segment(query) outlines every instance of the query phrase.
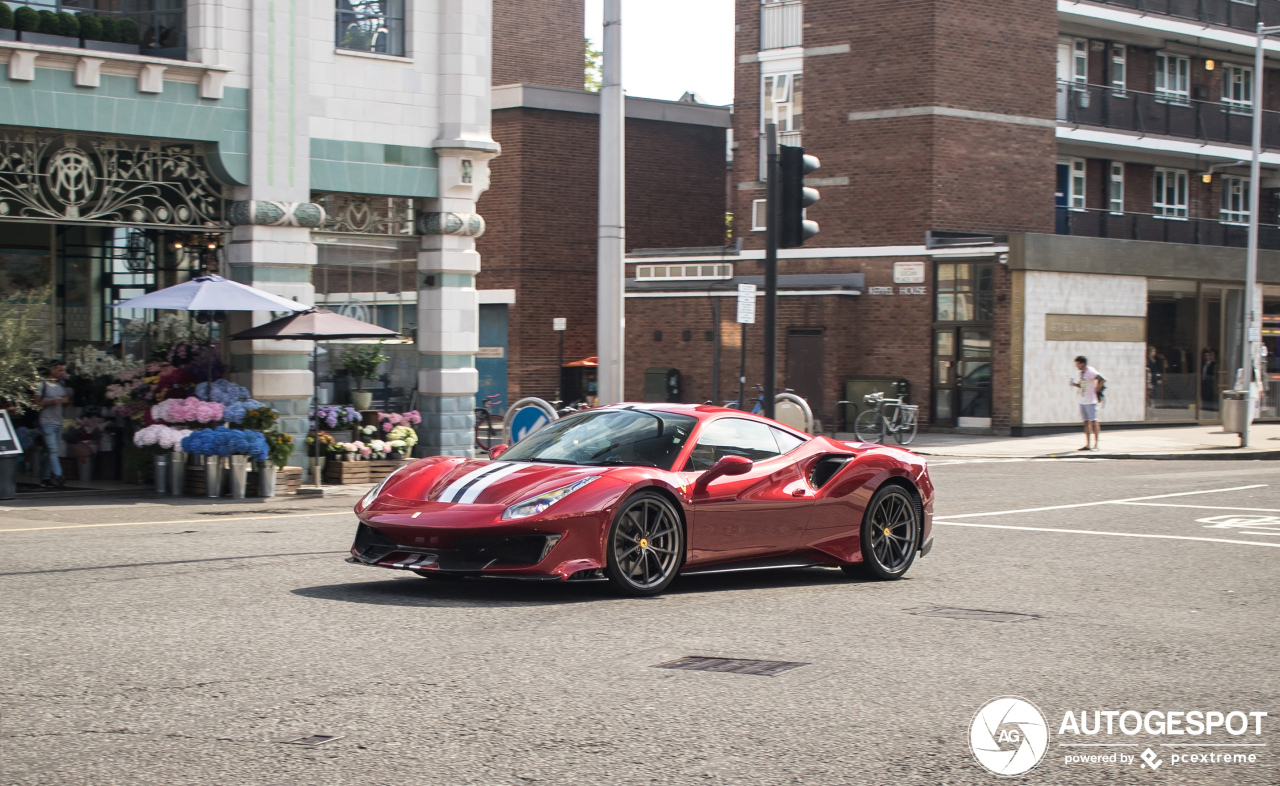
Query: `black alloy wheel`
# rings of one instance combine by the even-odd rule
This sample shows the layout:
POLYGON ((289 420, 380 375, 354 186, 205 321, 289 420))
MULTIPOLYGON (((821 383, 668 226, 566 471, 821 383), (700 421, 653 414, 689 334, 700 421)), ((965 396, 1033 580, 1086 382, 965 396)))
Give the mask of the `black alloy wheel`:
POLYGON ((872 498, 865 512, 861 533, 862 563, 844 566, 845 572, 853 574, 869 573, 872 577, 883 580, 899 580, 912 564, 918 550, 921 527, 921 512, 912 494, 900 485, 890 484, 881 487, 872 498))
POLYGON ((684 558, 684 534, 679 513, 665 497, 653 491, 641 491, 624 502, 616 515, 606 544, 607 574, 614 587, 624 594, 634 596, 649 596, 658 594, 667 588, 676 576, 684 558))

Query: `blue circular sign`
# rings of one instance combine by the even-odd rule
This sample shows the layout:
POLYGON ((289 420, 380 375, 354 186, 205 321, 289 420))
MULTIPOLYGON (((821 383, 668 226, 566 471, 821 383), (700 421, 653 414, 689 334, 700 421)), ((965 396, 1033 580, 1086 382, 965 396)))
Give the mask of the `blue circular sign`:
POLYGON ((551 422, 550 416, 537 406, 528 406, 517 410, 510 420, 509 429, 511 444, 514 444, 544 427, 551 422))

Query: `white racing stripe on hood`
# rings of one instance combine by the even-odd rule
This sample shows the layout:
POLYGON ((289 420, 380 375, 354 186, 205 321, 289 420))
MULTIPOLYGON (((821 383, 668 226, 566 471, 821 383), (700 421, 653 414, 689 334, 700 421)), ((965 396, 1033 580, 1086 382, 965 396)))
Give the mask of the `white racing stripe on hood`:
POLYGON ((498 481, 526 466, 531 466, 527 463, 509 463, 497 471, 486 474, 462 493, 461 498, 454 501, 465 504, 474 503, 481 493, 498 481))
POLYGON ((482 479, 486 475, 514 465, 508 462, 495 462, 480 468, 476 471, 469 472, 451 483, 438 497, 438 501, 447 503, 456 502, 457 498, 469 484, 482 479))

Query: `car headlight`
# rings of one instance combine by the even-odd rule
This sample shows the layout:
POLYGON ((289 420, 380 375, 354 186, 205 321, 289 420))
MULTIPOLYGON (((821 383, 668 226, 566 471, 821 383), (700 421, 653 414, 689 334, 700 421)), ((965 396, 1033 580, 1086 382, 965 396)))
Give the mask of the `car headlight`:
POLYGON ((381 481, 364 496, 361 501, 362 508, 367 508, 377 497, 392 478, 401 471, 408 467, 402 467, 392 472, 381 481))
POLYGON ((509 507, 502 515, 503 520, 526 518, 543 512, 560 500, 579 489, 598 479, 600 476, 589 476, 570 484, 525 500, 509 507))

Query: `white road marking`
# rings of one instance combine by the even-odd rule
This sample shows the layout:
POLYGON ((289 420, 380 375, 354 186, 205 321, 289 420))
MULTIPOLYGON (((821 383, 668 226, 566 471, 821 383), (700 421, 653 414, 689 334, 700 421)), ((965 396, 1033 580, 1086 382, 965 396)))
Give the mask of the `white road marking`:
POLYGON ((233 517, 231 518, 213 517, 201 519, 184 520, 131 522, 50 526, 4 529, 0 529, 0 533, 7 532, 19 532, 89 528, 156 525, 211 524, 233 521, 264 520, 274 520, 290 518, 346 515, 354 517, 354 511, 340 511, 300 514, 284 514, 265 516, 233 517))
POLYGON ((1199 509, 1222 510, 1248 511, 1253 512, 1280 512, 1280 509, 1253 508, 1220 506, 1196 505, 1183 505, 1171 503, 1129 502, 1116 503, 1117 504, 1140 506, 1165 507, 1199 509))
POLYGON ((1130 498, 1079 503, 1051 506, 980 513, 959 514, 944 516, 948 519, 982 517, 1078 508, 1083 507, 1124 503, 1184 496, 1245 490, 1266 487, 1268 484, 1254 484, 1244 486, 1216 489, 1185 492, 1130 498))
POLYGON ((1027 527, 1021 526, 943 521, 933 521, 937 525, 983 528, 1054 533, 1110 536, 1155 539, 1166 539, 1220 543, 1280 548, 1280 543, 1169 535, 1137 533, 1112 532, 1058 528, 1027 527))

